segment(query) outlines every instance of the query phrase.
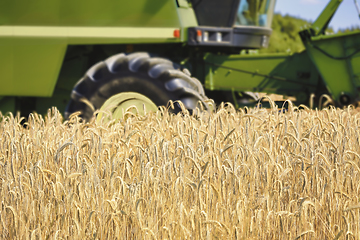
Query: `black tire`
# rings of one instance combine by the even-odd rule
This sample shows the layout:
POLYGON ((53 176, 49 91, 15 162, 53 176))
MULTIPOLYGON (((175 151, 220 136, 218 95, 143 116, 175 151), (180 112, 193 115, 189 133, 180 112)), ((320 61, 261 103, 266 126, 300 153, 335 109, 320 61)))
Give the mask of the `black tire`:
MULTIPOLYGON (((158 106, 166 106, 170 100, 174 101, 179 100, 183 103, 186 108, 191 111, 199 107, 199 101, 203 104, 204 108, 208 109, 206 102, 207 98, 204 93, 204 89, 198 79, 192 78, 187 70, 182 71, 177 69, 174 63, 164 58, 152 57, 147 53, 134 53, 127 55, 122 53, 113 56, 92 66, 86 73, 83 78, 76 83, 71 94, 71 99, 65 111, 65 117, 67 120, 72 113, 80 111, 82 118, 88 121, 93 115, 95 110, 100 109, 106 100, 115 95, 122 92, 134 92, 142 94, 151 100, 158 106)), ((175 109, 171 110, 175 113, 182 111, 179 104, 174 104, 175 109)))

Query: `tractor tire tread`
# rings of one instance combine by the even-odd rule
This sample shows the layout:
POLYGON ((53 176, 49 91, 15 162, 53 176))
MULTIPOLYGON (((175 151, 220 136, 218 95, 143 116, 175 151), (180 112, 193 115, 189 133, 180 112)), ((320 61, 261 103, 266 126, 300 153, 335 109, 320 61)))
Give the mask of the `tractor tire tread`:
MULTIPOLYGON (((176 69, 177 65, 167 59, 156 57, 151 57, 150 54, 143 52, 133 53, 127 55, 122 53, 112 56, 103 61, 98 62, 94 65, 85 73, 84 77, 77 82, 71 94, 71 99, 65 112, 65 118, 67 118, 73 113, 79 111, 83 113, 80 116, 88 120, 93 116, 93 110, 84 102, 91 102, 96 109, 99 109, 104 101, 111 97, 104 88, 110 89, 122 75, 133 75, 140 78, 147 79, 154 85, 158 86, 166 94, 170 96, 172 101, 181 100, 185 107, 190 110, 194 110, 198 106, 198 102, 202 102, 203 108, 208 109, 206 101, 207 99, 200 81, 192 77, 180 70, 176 69)), ((181 111, 180 105, 174 111, 175 113, 181 111)))

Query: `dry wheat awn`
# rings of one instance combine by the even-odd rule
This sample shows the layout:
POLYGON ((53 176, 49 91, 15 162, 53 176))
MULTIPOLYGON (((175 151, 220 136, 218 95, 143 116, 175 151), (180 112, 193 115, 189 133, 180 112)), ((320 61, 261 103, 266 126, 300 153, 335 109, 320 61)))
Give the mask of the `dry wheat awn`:
POLYGON ((0 114, 0 239, 226 239, 360 239, 360 111, 351 107, 343 110, 332 108, 321 110, 311 110, 304 106, 297 107, 288 102, 289 108, 285 113, 271 101, 272 109, 250 108, 236 110, 233 106, 224 104, 214 113, 203 112, 194 117, 186 111, 174 116, 164 108, 140 117, 129 112, 122 121, 117 120, 83 123, 76 114, 64 123, 57 109, 51 109, 45 117, 35 114, 30 114, 25 129, 20 123, 23 119, 18 116, 0 114))

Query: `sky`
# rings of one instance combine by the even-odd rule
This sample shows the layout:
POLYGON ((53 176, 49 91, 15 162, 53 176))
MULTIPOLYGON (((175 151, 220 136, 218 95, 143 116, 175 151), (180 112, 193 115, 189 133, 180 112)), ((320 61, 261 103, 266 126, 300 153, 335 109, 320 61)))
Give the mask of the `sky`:
MULTIPOLYGON (((288 14, 292 16, 299 17, 313 22, 322 11, 330 0, 276 0, 275 11, 276 13, 280 13, 283 15, 288 14)), ((336 31, 340 29, 350 28, 352 26, 360 26, 360 18, 355 6, 354 0, 343 0, 329 25, 336 31)), ((357 0, 359 5, 360 7, 360 0, 357 0)))

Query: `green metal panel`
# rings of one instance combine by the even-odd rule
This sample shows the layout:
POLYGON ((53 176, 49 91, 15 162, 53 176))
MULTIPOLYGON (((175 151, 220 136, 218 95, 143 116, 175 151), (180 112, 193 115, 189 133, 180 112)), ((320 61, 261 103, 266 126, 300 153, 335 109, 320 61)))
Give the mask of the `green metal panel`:
POLYGON ((0 3, 0 25, 38 26, 110 26, 137 27, 178 27, 179 23, 176 11, 176 1, 162 0, 140 0, 132 1, 110 0, 50 0, 2 0, 0 3))
MULTIPOLYGON (((35 38, 41 41, 49 40, 50 43, 54 38, 61 39, 63 44, 113 44, 136 43, 153 43, 180 42, 180 39, 174 37, 173 35, 176 28, 144 27, 81 27, 41 26, 0 26, 0 39, 5 38, 19 39, 28 38, 35 38)), ((24 41, 24 45, 26 45, 26 41, 24 41)))
POLYGON ((57 38, 53 38, 49 39, 24 37, 20 38, 12 37, 0 37, 0 64, 1 80, 0 95, 15 96, 51 96, 53 90, 56 82, 66 48, 66 43, 65 39, 57 38))
POLYGON ((177 10, 181 27, 181 41, 185 42, 189 38, 187 37, 188 33, 187 28, 190 27, 198 26, 197 20, 193 9, 192 8, 180 7, 177 10))
POLYGON ((312 37, 305 45, 308 53, 321 75, 330 93, 335 101, 342 104, 340 101, 341 97, 345 95, 351 97, 351 102, 358 101, 359 96, 360 80, 359 82, 360 74, 359 68, 360 64, 360 32, 352 32, 352 33, 329 35, 324 35, 316 37, 312 37))
POLYGON ((311 92, 315 92, 318 82, 319 77, 318 72, 305 52, 291 55, 285 54, 275 54, 261 55, 257 54, 251 55, 247 54, 241 55, 233 55, 229 56, 209 54, 204 59, 206 67, 205 88, 212 90, 252 91, 257 92, 262 92, 273 93, 297 96, 299 101, 306 101, 311 92))
POLYGON ((114 0, 95 1, 91 0, 54 0, 50 1, 40 0, 29 1, 23 0, 5 0, 0 2, 0 66, 1 78, 0 96, 30 96, 45 97, 52 96, 67 46, 72 45, 120 44, 153 43, 177 43, 186 40, 186 27, 198 25, 193 10, 183 6, 178 9, 176 0, 137 0, 136 3, 114 0), (181 38, 174 38, 174 29, 181 29, 181 38))

